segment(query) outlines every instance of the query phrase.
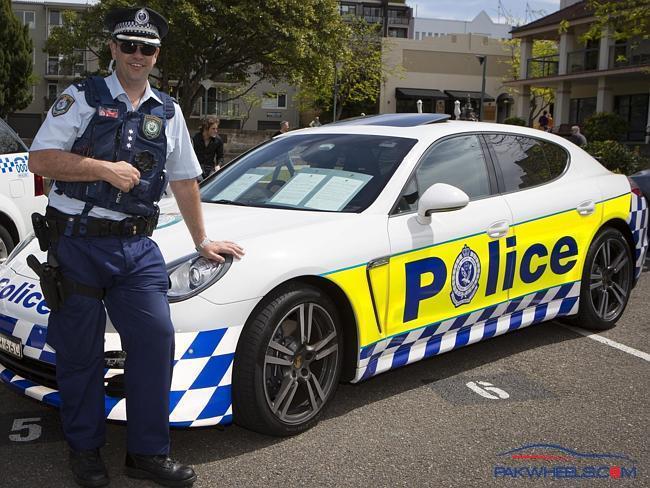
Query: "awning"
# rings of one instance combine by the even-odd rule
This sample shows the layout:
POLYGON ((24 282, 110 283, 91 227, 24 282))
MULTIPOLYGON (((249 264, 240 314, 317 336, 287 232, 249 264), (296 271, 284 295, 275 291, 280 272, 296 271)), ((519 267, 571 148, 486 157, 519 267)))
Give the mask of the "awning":
POLYGON ((436 98, 440 98, 444 99, 448 98, 446 94, 439 90, 435 89, 427 89, 405 88, 396 88, 396 98, 403 99, 417 99, 436 98))
MULTIPOLYGON (((444 90, 446 94, 453 99, 462 101, 467 99, 469 94, 470 99, 480 100, 481 96, 481 92, 475 91, 444 90)), ((484 102, 491 102, 495 101, 494 97, 493 97, 486 93, 484 93, 484 102)))

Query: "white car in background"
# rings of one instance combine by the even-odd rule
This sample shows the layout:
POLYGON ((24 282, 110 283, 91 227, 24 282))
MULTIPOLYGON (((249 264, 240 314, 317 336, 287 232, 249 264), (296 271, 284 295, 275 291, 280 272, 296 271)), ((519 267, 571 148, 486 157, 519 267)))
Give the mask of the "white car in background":
POLYGON ((31 214, 35 212, 43 212, 47 203, 47 199, 44 193, 45 185, 44 178, 28 171, 28 149, 15 132, 8 126, 4 120, 0 119, 0 263, 4 262, 8 255, 15 246, 32 231, 31 214))
MULTIPOLYGON (((216 265, 196 256, 190 236, 171 200, 163 202, 160 222, 153 236, 169 265, 171 315, 176 332, 175 360, 170 398, 170 420, 173 426, 201 426, 234 423, 272 435, 295 435, 317 422, 340 380, 359 382, 383 372, 527 326, 562 317, 571 317, 579 326, 597 329, 613 327, 624 311, 647 252, 648 204, 629 178, 609 172, 580 148, 552 134, 522 127, 446 120, 447 116, 434 114, 389 114, 285 133, 245 154, 200 185, 208 236, 236 241, 247 250, 244 259, 216 265)), ((0 379, 23 394, 56 407, 60 402, 54 375, 55 353, 46 343, 48 309, 35 276, 24 260, 31 253, 44 260, 35 241, 25 240, 0 270, 0 379)), ((124 357, 118 335, 109 321, 105 338, 106 417, 113 420, 126 420, 123 380, 124 357)))

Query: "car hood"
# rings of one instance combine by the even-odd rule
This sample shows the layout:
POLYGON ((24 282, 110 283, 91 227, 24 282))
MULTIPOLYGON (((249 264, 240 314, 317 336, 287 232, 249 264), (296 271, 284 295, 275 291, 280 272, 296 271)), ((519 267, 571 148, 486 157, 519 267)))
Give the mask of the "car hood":
MULTIPOLYGON (((202 203, 201 207, 207 236, 215 240, 227 240, 236 242, 246 249, 274 248, 274 243, 296 243, 296 236, 303 236, 299 239, 306 242, 316 239, 324 233, 331 233, 338 229, 347 227, 343 222, 349 222, 350 229, 355 227, 354 221, 360 219, 360 214, 354 214, 261 208, 230 205, 202 203), (312 231, 316 226, 323 227, 323 231, 312 231)), ((195 253, 194 243, 174 200, 166 198, 167 202, 161 202, 161 212, 158 225, 152 237, 158 245, 167 263, 195 253)), ((41 261, 45 261, 45 253, 39 250, 37 240, 34 239, 24 250, 9 263, 10 268, 20 275, 34 279, 37 277, 26 263, 26 256, 33 253, 41 261)))

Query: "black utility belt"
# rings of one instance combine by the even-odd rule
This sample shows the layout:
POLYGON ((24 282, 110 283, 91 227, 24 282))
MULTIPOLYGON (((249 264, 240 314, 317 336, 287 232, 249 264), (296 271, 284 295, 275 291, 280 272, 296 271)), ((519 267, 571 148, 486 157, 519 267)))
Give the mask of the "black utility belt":
POLYGON ((79 215, 69 215, 61 212, 50 206, 47 206, 45 218, 49 232, 57 237, 63 235, 70 237, 125 237, 142 235, 151 236, 157 224, 159 212, 150 217, 131 217, 118 221, 114 220, 90 217, 83 217, 79 215))

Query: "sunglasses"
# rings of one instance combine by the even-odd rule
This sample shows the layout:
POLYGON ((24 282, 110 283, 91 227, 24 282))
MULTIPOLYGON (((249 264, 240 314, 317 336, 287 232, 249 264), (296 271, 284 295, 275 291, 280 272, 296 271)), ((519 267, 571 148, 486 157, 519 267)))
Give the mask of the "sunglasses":
POLYGON ((152 56, 156 51, 157 47, 155 46, 144 44, 132 42, 120 42, 119 45, 121 52, 125 54, 134 54, 139 47, 141 54, 145 56, 152 56))

